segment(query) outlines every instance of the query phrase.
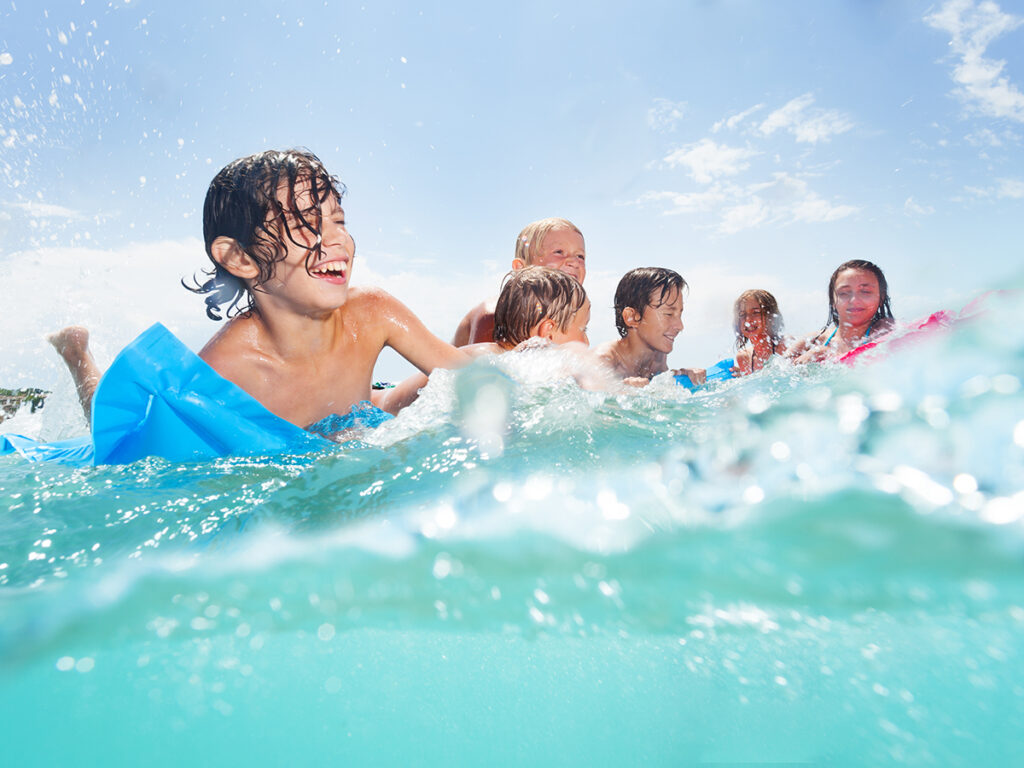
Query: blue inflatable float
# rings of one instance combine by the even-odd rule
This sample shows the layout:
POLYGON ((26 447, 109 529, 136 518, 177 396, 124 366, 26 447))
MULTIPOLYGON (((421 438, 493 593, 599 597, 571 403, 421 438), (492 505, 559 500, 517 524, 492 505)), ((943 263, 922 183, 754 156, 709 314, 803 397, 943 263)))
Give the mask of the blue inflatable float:
MULTIPOLYGON (((55 461, 78 466, 129 463, 148 456, 158 456, 171 460, 205 460, 228 455, 247 454, 304 453, 331 445, 327 438, 296 426, 270 412, 254 398, 218 374, 159 322, 140 335, 118 355, 98 385, 93 402, 92 435, 53 443, 41 443, 19 435, 0 435, 0 454, 16 451, 32 461, 55 461)), ((339 419, 337 426, 376 426, 382 418, 375 413, 362 420, 358 411, 339 419)))
MULTIPOLYGON (((733 377, 732 369, 735 365, 735 360, 730 358, 717 362, 706 370, 706 382, 710 382, 726 380, 733 377)), ((691 391, 703 385, 695 384, 687 375, 679 375, 674 378, 677 384, 685 387, 691 391)))

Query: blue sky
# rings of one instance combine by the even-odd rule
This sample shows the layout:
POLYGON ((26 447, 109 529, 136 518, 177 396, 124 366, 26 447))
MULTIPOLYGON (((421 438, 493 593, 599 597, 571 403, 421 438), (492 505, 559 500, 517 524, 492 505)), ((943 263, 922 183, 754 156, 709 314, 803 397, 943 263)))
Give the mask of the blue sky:
MULTIPOLYGON (((208 180, 227 160, 265 148, 302 145, 317 152, 350 189, 345 205, 359 251, 354 281, 378 283, 412 306, 436 333, 448 338, 467 307, 495 290, 511 259, 514 236, 525 223, 551 214, 571 218, 587 236, 593 341, 612 338, 611 297, 620 274, 637 265, 663 265, 679 270, 692 286, 673 365, 708 364, 728 353, 730 300, 747 287, 773 290, 792 332, 810 332, 825 319, 825 284, 834 266, 849 258, 870 258, 887 270, 897 315, 909 319, 1021 277, 1020 217, 1024 208, 1024 7, 1018 2, 783 2, 531 3, 247 3, 72 0, 45 4, 8 1, 0 10, 0 296, 7 318, 0 346, 0 378, 15 382, 53 375, 40 333, 64 322, 87 322, 102 352, 112 353, 152 320, 163 319, 195 347, 216 329, 176 281, 203 266, 200 209, 208 180)), ((405 370, 385 357, 380 374, 399 376, 405 370)))

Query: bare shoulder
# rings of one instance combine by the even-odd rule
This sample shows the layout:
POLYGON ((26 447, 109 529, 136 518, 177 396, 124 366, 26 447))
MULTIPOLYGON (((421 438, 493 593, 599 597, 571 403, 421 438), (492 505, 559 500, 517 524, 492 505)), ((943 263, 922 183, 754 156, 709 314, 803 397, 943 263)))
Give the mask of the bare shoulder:
POLYGON ((493 341, 494 321, 494 315, 496 300, 492 298, 482 302, 474 307, 467 313, 458 325, 452 344, 459 347, 471 344, 484 343, 493 341))
POLYGON ((471 357, 476 357, 489 354, 500 354, 505 351, 499 344, 492 342, 484 342, 461 346, 460 349, 471 357))
POLYGON ((253 372, 254 368, 258 368, 261 357, 258 353, 259 330, 250 316, 242 315, 232 319, 209 340, 198 355, 219 374, 229 380, 241 385, 253 372))
POLYGON ((371 312, 390 307, 403 306, 396 298, 384 290, 376 286, 362 286, 350 288, 347 301, 343 306, 353 310, 365 312, 371 312))

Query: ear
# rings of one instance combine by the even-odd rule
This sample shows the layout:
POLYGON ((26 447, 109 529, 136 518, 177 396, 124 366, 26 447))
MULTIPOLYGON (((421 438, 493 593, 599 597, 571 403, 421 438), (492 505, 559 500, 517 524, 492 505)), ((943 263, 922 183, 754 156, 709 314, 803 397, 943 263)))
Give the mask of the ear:
POLYGON ((642 318, 642 314, 632 307, 625 307, 622 311, 622 318, 625 325, 629 328, 634 328, 638 326, 642 318))
POLYGON ((241 247, 236 239, 223 236, 218 236, 211 245, 211 255, 218 264, 231 274, 242 279, 256 279, 259 275, 259 268, 255 262, 241 247))
POLYGON ((536 326, 531 335, 551 340, 554 332, 557 328, 557 323, 551 318, 545 318, 536 326))
POLYGON ((512 261, 512 267, 513 271, 517 271, 522 269, 528 265, 523 260, 515 257, 512 261))

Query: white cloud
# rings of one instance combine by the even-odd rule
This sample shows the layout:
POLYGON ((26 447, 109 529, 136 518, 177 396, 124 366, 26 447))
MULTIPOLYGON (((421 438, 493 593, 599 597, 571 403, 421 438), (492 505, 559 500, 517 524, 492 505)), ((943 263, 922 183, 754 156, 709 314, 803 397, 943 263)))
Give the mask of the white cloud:
POLYGON ((76 211, 63 206, 35 201, 28 201, 17 203, 9 203, 7 207, 23 211, 33 218, 60 218, 70 220, 79 220, 85 218, 82 214, 76 211))
POLYGON ((996 148, 1003 146, 1003 141, 998 135, 988 128, 984 128, 966 135, 965 140, 969 144, 976 147, 985 146, 996 148))
POLYGON ((960 61, 954 68, 952 77, 957 86, 953 92, 971 108, 990 117, 1007 118, 1024 123, 1024 95, 1003 73, 1006 61, 985 58, 984 54, 989 44, 998 37, 1012 31, 1024 23, 1024 19, 1003 12, 997 3, 988 0, 978 3, 973 0, 949 0, 936 12, 924 17, 924 21, 932 27, 951 34, 950 48, 960 61))
POLYGON ((755 196, 752 200, 724 209, 716 229, 720 234, 734 234, 742 230, 756 227, 772 216, 771 208, 762 200, 755 196))
POLYGON ((989 198, 993 197, 1000 198, 1020 199, 1024 198, 1024 180, 1003 178, 995 180, 999 182, 994 186, 984 188, 973 186, 966 186, 965 190, 976 197, 981 198, 989 198))
POLYGON ((719 132, 723 127, 732 130, 752 114, 763 108, 765 104, 757 104, 757 105, 715 123, 712 128, 713 133, 719 132))
POLYGON ((635 202, 641 205, 665 201, 672 207, 666 212, 672 214, 692 213, 711 210, 729 200, 730 195, 726 188, 719 184, 715 184, 703 191, 683 193, 667 191, 643 193, 635 202))
POLYGON ((856 206, 830 203, 812 190, 805 179, 785 172, 777 172, 770 180, 745 185, 716 182, 702 192, 684 193, 666 191, 645 193, 633 202, 638 205, 668 204, 665 213, 669 215, 703 213, 711 214, 716 219, 712 227, 718 234, 729 235, 764 224, 819 223, 834 222, 848 217, 860 211, 856 206))
POLYGON ((660 132, 669 132, 675 129, 676 124, 685 117, 686 102, 675 102, 662 98, 655 98, 654 106, 649 109, 647 115, 647 121, 650 128, 660 132))
POLYGON ((913 197, 908 197, 904 205, 904 211, 907 216, 926 216, 934 214, 935 210, 933 206, 920 204, 914 201, 913 197))
POLYGON ((997 196, 1003 198, 1021 199, 1024 198, 1024 181, 1015 179, 1000 179, 996 192, 997 196))
POLYGON ((772 113, 757 127, 763 135, 770 135, 778 130, 785 130, 794 135, 797 141, 803 143, 816 143, 829 140, 831 136, 843 133, 851 129, 854 124, 850 119, 836 110, 826 110, 819 108, 813 108, 814 98, 812 94, 808 93, 793 99, 772 113))
POLYGON ((703 184, 711 183, 716 177, 735 175, 749 168, 749 159, 761 153, 749 148, 740 148, 717 144, 710 139, 704 138, 698 142, 690 144, 675 150, 663 159, 672 167, 684 166, 694 180, 703 184))

